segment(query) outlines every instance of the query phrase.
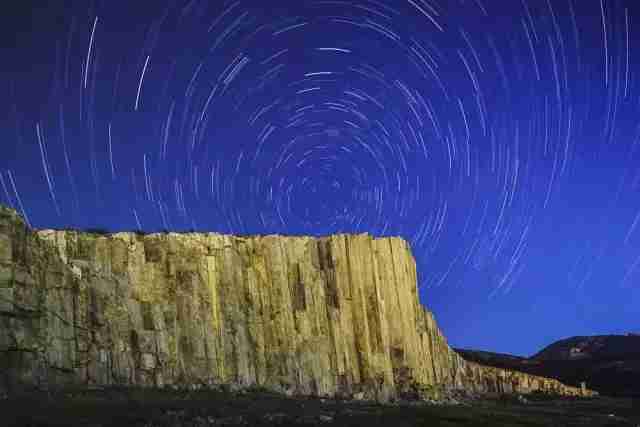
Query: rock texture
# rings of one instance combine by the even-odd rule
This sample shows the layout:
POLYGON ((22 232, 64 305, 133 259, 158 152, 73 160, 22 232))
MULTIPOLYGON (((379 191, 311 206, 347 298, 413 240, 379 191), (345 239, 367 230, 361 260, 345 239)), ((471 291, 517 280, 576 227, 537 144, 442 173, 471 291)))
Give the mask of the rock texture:
POLYGON ((553 380, 467 362, 450 349, 432 314, 419 303, 416 286, 416 266, 407 243, 399 238, 373 238, 368 235, 335 235, 321 238, 275 236, 241 237, 209 233, 155 234, 116 233, 107 235, 53 230, 31 231, 14 211, 0 207, 0 387, 78 385, 150 385, 227 383, 242 387, 258 386, 299 394, 356 396, 385 400, 406 392, 438 384, 483 392, 542 390, 574 395, 582 392, 553 380))

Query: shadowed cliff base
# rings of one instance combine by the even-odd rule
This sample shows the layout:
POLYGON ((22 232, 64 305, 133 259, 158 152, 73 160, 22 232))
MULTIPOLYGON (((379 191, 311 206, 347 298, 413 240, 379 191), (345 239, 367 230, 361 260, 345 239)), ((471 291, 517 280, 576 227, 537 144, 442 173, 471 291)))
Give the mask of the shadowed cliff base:
POLYGON ((171 385, 228 384, 238 388, 259 387, 288 394, 369 399, 383 402, 406 395, 441 398, 439 390, 464 390, 475 393, 529 393, 537 391, 562 395, 591 396, 591 390, 570 387, 552 379, 467 362, 449 347, 431 312, 418 302, 416 265, 407 242, 397 237, 375 238, 366 234, 319 237, 262 236, 242 237, 212 233, 162 234, 117 233, 106 235, 74 231, 30 230, 15 211, 0 207, 0 386, 11 393, 24 387, 95 386, 134 386, 163 387, 171 385))

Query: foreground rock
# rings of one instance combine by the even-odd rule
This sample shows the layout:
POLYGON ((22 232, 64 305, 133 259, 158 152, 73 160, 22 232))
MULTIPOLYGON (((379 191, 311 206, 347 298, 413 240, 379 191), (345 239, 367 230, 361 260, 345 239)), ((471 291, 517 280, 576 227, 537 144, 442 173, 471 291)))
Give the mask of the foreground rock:
POLYGON ((3 427, 48 427, 59 426, 82 427, 187 427, 222 426, 390 426, 399 427, 428 426, 519 426, 612 427, 616 426, 635 427, 640 424, 640 412, 629 399, 558 397, 552 398, 547 395, 529 394, 524 403, 515 395, 503 395, 495 399, 478 399, 461 401, 458 405, 432 404, 398 401, 383 405, 368 401, 350 401, 302 397, 286 397, 277 394, 257 391, 238 393, 215 391, 178 391, 150 388, 108 388, 98 391, 85 389, 73 391, 40 392, 14 395, 8 400, 0 401, 3 427))
POLYGON ((441 398, 442 390, 459 388, 475 392, 548 392, 566 395, 592 395, 590 391, 566 386, 554 380, 466 362, 448 346, 431 313, 419 303, 416 286, 416 266, 407 243, 399 238, 373 238, 368 235, 335 235, 321 238, 273 236, 241 237, 209 233, 155 234, 116 233, 108 235, 52 230, 31 231, 14 211, 0 207, 0 386, 9 392, 26 386, 46 387, 76 385, 141 385, 145 386, 231 384, 240 388, 258 385, 289 394, 352 397, 382 401, 401 396, 441 398))

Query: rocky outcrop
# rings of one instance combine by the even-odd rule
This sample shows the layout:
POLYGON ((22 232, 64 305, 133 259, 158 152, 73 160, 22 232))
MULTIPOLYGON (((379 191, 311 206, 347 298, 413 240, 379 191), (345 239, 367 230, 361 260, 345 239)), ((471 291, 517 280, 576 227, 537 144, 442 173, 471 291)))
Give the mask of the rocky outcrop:
POLYGON ((485 365, 499 367, 545 377, 554 378, 568 385, 579 385, 584 382, 592 389, 604 395, 620 397, 640 397, 640 336, 628 335, 619 335, 576 336, 556 341, 529 358, 474 350, 455 349, 464 359, 485 365))
POLYGON ((374 238, 366 234, 313 237, 262 236, 244 237, 208 233, 152 234, 119 233, 104 235, 72 231, 30 230, 14 211, 0 207, 0 385, 7 389, 27 385, 148 385, 230 383, 242 387, 258 385, 276 390, 315 395, 355 395, 385 400, 411 389, 441 384, 479 391, 520 391, 546 390, 566 394, 580 394, 580 390, 552 380, 468 363, 449 348, 431 313, 419 303, 416 286, 416 266, 407 243, 399 238, 374 238))

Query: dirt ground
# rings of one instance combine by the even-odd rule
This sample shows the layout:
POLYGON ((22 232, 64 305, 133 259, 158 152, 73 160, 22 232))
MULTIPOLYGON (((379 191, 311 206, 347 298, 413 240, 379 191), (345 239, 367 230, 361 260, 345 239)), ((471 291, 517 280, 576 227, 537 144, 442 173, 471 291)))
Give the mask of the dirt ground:
POLYGON ((174 391, 147 389, 112 389, 88 391, 30 392, 0 399, 0 425, 8 427, 19 426, 73 426, 92 427, 123 426, 156 427, 253 426, 391 426, 395 427, 412 426, 594 426, 640 426, 640 400, 601 397, 589 399, 536 397, 528 396, 523 400, 512 396, 493 399, 460 400, 457 404, 438 404, 418 402, 399 402, 383 405, 374 402, 340 401, 331 399, 287 397, 262 391, 242 392, 216 391, 174 391))

